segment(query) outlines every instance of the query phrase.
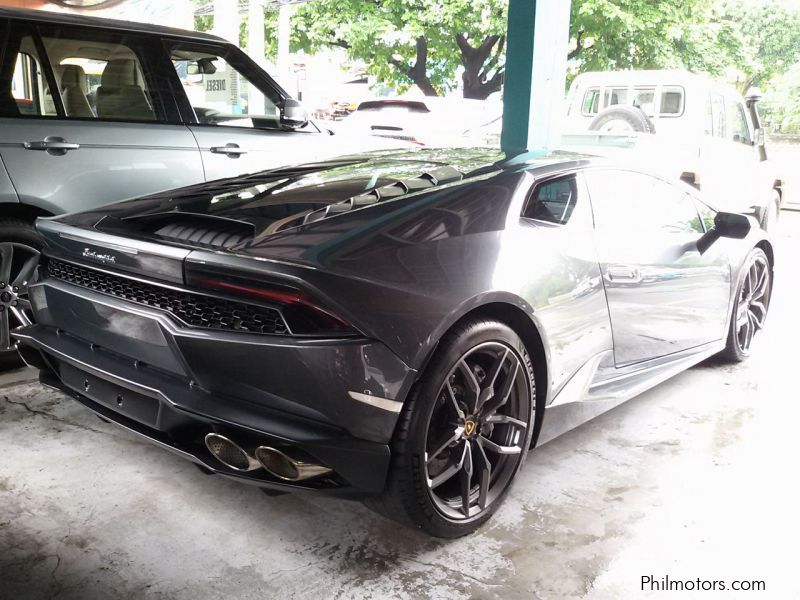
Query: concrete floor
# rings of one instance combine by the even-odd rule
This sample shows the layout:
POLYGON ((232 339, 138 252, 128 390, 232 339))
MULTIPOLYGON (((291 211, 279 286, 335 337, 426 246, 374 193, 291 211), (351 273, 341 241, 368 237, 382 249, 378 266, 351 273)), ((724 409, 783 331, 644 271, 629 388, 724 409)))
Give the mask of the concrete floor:
MULTIPOLYGON (((441 542, 387 522, 356 503, 307 494, 267 498, 255 489, 201 474, 195 467, 99 421, 75 403, 34 383, 14 382, 29 372, 3 376, 0 386, 0 598, 319 598, 648 598, 666 595, 640 591, 640 576, 717 580, 764 579, 767 592, 742 594, 754 598, 800 598, 800 579, 795 575, 800 533, 796 425, 800 411, 797 390, 800 283, 793 260, 800 254, 800 213, 784 213, 775 298, 768 326, 753 359, 737 367, 703 364, 534 452, 505 504, 490 524, 468 539, 441 542)), ((702 597, 737 597, 730 593, 702 593, 702 597)), ((696 594, 666 594, 694 599, 696 594)))

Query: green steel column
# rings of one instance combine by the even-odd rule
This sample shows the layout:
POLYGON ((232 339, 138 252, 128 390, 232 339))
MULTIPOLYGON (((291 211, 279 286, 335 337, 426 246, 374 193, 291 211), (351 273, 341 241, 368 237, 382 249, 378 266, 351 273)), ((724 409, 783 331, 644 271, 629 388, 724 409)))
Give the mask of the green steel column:
POLYGON ((560 122, 562 117, 569 35, 570 0, 509 0, 507 44, 507 54, 504 83, 504 111, 501 144, 504 151, 514 153, 552 147, 557 143, 560 122))
POLYGON ((534 55, 534 36, 537 0, 510 0, 508 12, 507 51, 503 97, 504 106, 501 142, 502 149, 509 154, 528 150, 528 134, 530 122, 531 93, 534 55))

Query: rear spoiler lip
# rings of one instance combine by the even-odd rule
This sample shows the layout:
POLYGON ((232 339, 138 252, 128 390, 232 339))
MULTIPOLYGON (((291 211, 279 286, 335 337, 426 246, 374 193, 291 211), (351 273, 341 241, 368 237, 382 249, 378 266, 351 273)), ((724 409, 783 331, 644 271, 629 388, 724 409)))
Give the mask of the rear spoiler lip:
POLYGON ((36 228, 43 236, 45 243, 45 254, 59 257, 89 266, 98 266, 118 271, 137 274, 156 279, 179 284, 185 283, 183 265, 185 259, 192 250, 128 238, 65 224, 55 219, 37 219, 36 228))

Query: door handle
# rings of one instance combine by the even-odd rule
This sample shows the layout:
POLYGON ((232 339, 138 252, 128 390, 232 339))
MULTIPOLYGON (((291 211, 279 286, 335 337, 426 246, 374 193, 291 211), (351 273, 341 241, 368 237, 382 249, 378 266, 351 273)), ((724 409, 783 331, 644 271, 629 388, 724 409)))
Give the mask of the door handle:
POLYGON ((633 267, 621 266, 609 266, 606 271, 606 276, 609 281, 614 282, 637 282, 641 281, 641 275, 638 269, 633 267))
POLYGON ((239 147, 238 144, 233 143, 229 143, 224 146, 211 147, 210 150, 213 153, 220 154, 224 154, 232 158, 238 158, 239 156, 247 153, 247 150, 239 147))
POLYGON ((51 136, 47 136, 44 140, 25 142, 24 146, 27 150, 44 151, 53 156, 61 156, 72 150, 76 150, 80 148, 80 144, 68 142, 61 137, 51 136))

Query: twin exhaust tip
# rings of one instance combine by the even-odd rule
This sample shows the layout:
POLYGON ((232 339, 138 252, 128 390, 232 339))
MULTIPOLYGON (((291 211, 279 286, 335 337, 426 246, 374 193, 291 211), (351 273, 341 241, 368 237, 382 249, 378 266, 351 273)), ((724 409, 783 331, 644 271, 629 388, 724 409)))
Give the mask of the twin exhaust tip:
POLYGON ((280 450, 267 446, 260 446, 255 449, 253 457, 237 444, 225 436, 215 433, 210 433, 205 436, 205 445, 214 457, 231 469, 242 472, 248 472, 261 468, 280 479, 293 482, 305 480, 332 472, 330 468, 320 465, 292 458, 280 450))

